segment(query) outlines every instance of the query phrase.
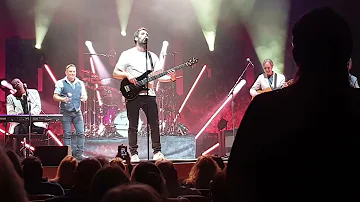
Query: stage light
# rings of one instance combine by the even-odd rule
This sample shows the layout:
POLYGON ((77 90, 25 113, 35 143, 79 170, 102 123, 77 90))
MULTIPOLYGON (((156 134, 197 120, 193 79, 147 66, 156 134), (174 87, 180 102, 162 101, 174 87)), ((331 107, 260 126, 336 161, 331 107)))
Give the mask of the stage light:
MULTIPOLYGON (((40 49, 43 42, 46 36, 54 15, 57 11, 57 10, 61 5, 63 1, 63 0, 50 1, 48 0, 35 0, 34 3, 34 7, 32 12, 34 13, 34 23, 35 27, 36 47, 38 49, 40 49)), ((17 1, 7 1, 10 2, 19 2, 17 1)))
POLYGON ((219 131, 220 131, 227 127, 227 125, 228 121, 223 118, 221 118, 221 119, 218 123, 217 127, 219 131))
POLYGON ((85 41, 85 45, 89 47, 90 46, 92 46, 92 42, 90 41, 85 41))
POLYGON ((122 36, 126 36, 126 32, 129 19, 132 8, 133 2, 135 0, 115 0, 116 5, 116 9, 120 25, 121 34, 122 36))
POLYGON ((217 143, 202 153, 203 156, 206 155, 221 145, 218 143, 217 143))
POLYGON ((174 124, 176 122, 186 103, 194 89, 202 75, 205 70, 207 66, 208 65, 204 65, 202 69, 196 79, 188 93, 183 102, 174 120, 174 124))
POLYGON ((47 64, 44 64, 44 66, 47 72, 54 83, 58 82, 57 81, 57 80, 52 72, 50 68, 47 64))
MULTIPOLYGON (((98 89, 98 84, 95 84, 96 92, 96 98, 97 96, 99 106, 101 107, 103 104, 100 93, 98 89)), ((90 64, 92 72, 93 73, 95 74, 96 73, 95 68, 93 57, 90 57, 90 64)))
MULTIPOLYGON (((232 96, 228 96, 221 106, 219 108, 211 117, 206 123, 203 127, 198 133, 195 137, 195 139, 198 139, 199 137, 207 127, 212 121, 219 113, 232 98, 232 96)), ((241 80, 236 86, 233 93, 234 95, 235 96, 246 83, 246 81, 245 80, 241 80)))
MULTIPOLYGON (((101 77, 99 78, 109 78, 112 74, 112 72, 110 76, 110 73, 106 67, 105 66, 100 57, 100 55, 103 59, 105 54, 98 54, 95 50, 94 43, 93 45, 91 41, 86 41, 88 42, 85 42, 90 54, 91 54, 90 58, 93 66, 91 66, 92 70, 92 73, 97 74, 101 77), (95 70, 96 68, 96 72, 95 70)), ((110 51, 110 53, 113 52, 114 54, 114 51, 110 51)))
POLYGON ((203 1, 197 0, 191 0, 191 2, 198 20, 198 22, 201 28, 209 49, 210 51, 214 51, 215 46, 216 34, 221 5, 222 1, 220 0, 203 1))
POLYGON ((23 141, 21 141, 21 144, 25 146, 26 148, 32 150, 30 151, 35 151, 35 148, 32 146, 28 144, 23 141))
POLYGON ((163 41, 163 46, 168 46, 169 44, 169 42, 167 41, 163 41))
POLYGON ((63 144, 51 130, 48 130, 47 132, 54 140, 59 146, 63 146, 63 144))
POLYGON ((284 73, 284 62, 286 55, 286 49, 288 38, 289 15, 291 6, 291 1, 286 0, 266 1, 262 1, 262 6, 258 6, 258 0, 232 0, 232 7, 238 11, 240 21, 244 24, 250 37, 257 56, 260 62, 267 58, 271 58, 275 64, 273 68, 274 72, 284 73), (262 14, 260 15, 254 15, 254 12, 262 14))
POLYGON ((2 80, 1 83, 2 86, 7 88, 8 89, 9 89, 11 94, 15 94, 17 91, 18 90, 14 89, 12 85, 5 80, 2 80))

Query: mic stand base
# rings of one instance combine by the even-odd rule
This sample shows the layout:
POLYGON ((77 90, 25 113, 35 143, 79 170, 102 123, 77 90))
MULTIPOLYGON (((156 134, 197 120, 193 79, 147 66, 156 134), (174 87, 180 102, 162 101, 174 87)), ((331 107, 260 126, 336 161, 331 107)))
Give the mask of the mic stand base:
MULTIPOLYGON (((21 142, 22 146, 20 149, 20 153, 21 152, 23 153, 23 157, 26 158, 26 157, 34 155, 34 154, 31 149, 27 148, 26 146, 27 142, 26 144, 26 139, 24 136, 22 143, 21 142)), ((29 146, 30 148, 30 143, 29 146)))

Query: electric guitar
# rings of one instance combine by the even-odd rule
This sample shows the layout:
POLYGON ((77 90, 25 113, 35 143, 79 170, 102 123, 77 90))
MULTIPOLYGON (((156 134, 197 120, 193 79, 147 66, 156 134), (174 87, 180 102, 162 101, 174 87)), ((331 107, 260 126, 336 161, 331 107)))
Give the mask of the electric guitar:
POLYGON ((123 79, 120 85, 120 90, 123 96, 128 100, 132 100, 136 98, 140 92, 144 90, 148 90, 145 85, 146 84, 163 76, 168 74, 170 71, 182 69, 182 68, 192 66, 197 63, 198 63, 198 59, 196 58, 191 58, 186 62, 180 65, 167 70, 156 75, 150 76, 149 74, 153 71, 149 70, 147 71, 140 76, 136 78, 137 82, 136 86, 132 83, 126 78, 123 79))
MULTIPOLYGON (((255 91, 259 94, 272 91, 275 90, 285 88, 283 87, 273 89, 269 87, 267 88, 266 88, 262 90, 257 90, 255 91)), ((291 79, 289 80, 286 82, 285 82, 287 85, 288 86, 292 85, 294 81, 295 80, 291 79)), ((252 96, 252 98, 253 100, 255 96, 252 96)))

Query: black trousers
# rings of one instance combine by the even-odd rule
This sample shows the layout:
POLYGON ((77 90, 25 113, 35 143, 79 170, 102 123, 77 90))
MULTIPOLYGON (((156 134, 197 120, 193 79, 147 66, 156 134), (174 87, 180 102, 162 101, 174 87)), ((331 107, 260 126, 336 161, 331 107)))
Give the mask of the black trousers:
POLYGON ((142 109, 145 113, 147 120, 148 125, 150 125, 150 130, 153 152, 155 153, 161 151, 160 135, 159 126, 158 107, 156 101, 156 97, 154 96, 140 95, 133 100, 127 101, 126 106, 129 123, 128 133, 129 147, 131 155, 138 154, 137 149, 138 149, 137 138, 139 115, 139 110, 142 109))

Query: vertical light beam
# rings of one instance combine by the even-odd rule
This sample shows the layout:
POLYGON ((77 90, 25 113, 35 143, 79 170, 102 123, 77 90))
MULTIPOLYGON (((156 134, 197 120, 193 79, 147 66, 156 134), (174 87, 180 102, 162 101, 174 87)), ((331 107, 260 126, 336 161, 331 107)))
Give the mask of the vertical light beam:
POLYGON ((62 4, 62 0, 51 1, 47 0, 36 0, 35 3, 34 7, 35 19, 35 27, 36 43, 35 47, 39 49, 41 48, 41 45, 47 33, 54 14, 59 6, 62 4))
MULTIPOLYGON (((195 139, 198 139, 203 132, 212 121, 219 113, 232 98, 232 96, 229 96, 218 109, 211 117, 203 127, 198 133, 195 137, 195 139)), ((237 86, 235 87, 234 92, 234 97, 237 94, 246 83, 246 81, 245 80, 241 80, 237 86)))
POLYGON ((52 72, 50 68, 47 64, 44 64, 44 66, 47 72, 54 83, 58 82, 57 81, 57 80, 52 72))
POLYGON ((121 34, 122 36, 126 36, 126 31, 129 19, 130 14, 132 9, 133 1, 134 0, 116 0, 116 7, 119 20, 120 24, 121 34))
POLYGON ((185 105, 188 100, 194 89, 201 77, 207 66, 208 65, 204 65, 202 69, 196 79, 189 91, 182 104, 180 107, 178 112, 174 120, 174 124, 176 122, 185 105))
POLYGON ((202 30, 210 51, 214 51, 215 47, 216 32, 217 28, 218 19, 220 11, 221 4, 221 0, 191 0, 191 2, 195 11, 197 18, 202 30))

